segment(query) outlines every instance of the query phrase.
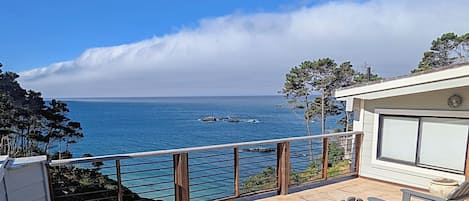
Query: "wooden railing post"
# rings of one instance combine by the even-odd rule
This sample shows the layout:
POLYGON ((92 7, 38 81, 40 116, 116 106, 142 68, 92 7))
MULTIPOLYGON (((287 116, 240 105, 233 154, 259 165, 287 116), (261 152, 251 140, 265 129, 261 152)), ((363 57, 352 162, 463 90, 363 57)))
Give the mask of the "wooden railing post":
POLYGON ((322 162, 323 167, 322 168, 322 178, 325 180, 329 179, 328 178, 328 150, 329 148, 328 143, 328 139, 329 138, 325 137, 323 139, 323 151, 322 155, 323 157, 322 162))
POLYGON ((240 148, 236 147, 234 149, 234 184, 234 197, 239 197, 240 195, 240 172, 239 167, 240 169, 239 158, 239 149, 240 148))
POLYGON ((123 189, 122 184, 121 171, 120 160, 116 160, 115 162, 116 168, 116 174, 118 186, 118 201, 123 201, 123 189))
POLYGON ((188 153, 183 153, 179 154, 174 154, 173 157, 174 179, 175 201, 189 201, 190 199, 189 182, 188 161, 188 153))
POLYGON ((363 133, 359 134, 356 134, 355 143, 355 172, 358 176, 359 173, 360 163, 360 158, 361 146, 363 138, 363 133))
POLYGON ((282 143, 278 143, 277 146, 277 176, 278 194, 281 195, 286 195, 288 194, 288 190, 290 179, 290 142, 284 142, 282 143))

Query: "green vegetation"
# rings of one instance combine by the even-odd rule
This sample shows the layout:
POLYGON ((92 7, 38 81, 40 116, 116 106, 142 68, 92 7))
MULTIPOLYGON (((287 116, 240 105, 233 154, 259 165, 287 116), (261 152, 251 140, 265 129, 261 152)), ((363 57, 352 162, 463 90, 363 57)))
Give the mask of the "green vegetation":
MULTIPOLYGON (((333 60, 329 58, 324 58, 313 61, 304 61, 299 66, 295 66, 286 74, 286 78, 283 89, 280 92, 285 95, 292 110, 302 110, 304 113, 304 119, 308 136, 312 135, 310 127, 311 119, 320 118, 322 133, 325 133, 325 124, 327 116, 332 116, 344 113, 344 103, 336 101, 332 96, 333 91, 340 88, 367 81, 373 81, 383 79, 375 74, 370 74, 370 80, 368 80, 366 75, 353 69, 352 64, 347 61, 339 65, 333 60), (312 97, 319 92, 319 96, 312 97)), ((351 122, 349 120, 350 114, 346 114, 342 123, 345 131, 351 122)))
MULTIPOLYGON (((242 183, 242 193, 246 193, 275 188, 277 185, 277 172, 275 168, 271 166, 267 166, 262 173, 256 174, 249 177, 242 183)), ((328 156, 328 177, 333 177, 348 173, 350 172, 350 161, 344 159, 345 150, 340 144, 334 141, 334 142, 329 143, 328 156)), ((316 181, 322 178, 322 161, 321 163, 322 156, 319 156, 318 159, 311 160, 309 165, 303 170, 299 170, 291 169, 290 174, 290 184, 293 185, 302 185, 300 184, 316 181)))
POLYGON ((457 34, 449 32, 441 35, 441 36, 434 40, 433 40, 431 45, 430 50, 424 52, 423 58, 421 60, 416 69, 412 70, 412 73, 420 72, 435 68, 461 63, 469 61, 469 33, 464 34, 459 36, 457 34))
POLYGON ((277 184, 276 183, 276 178, 277 172, 275 168, 271 166, 267 166, 263 171, 264 172, 249 177, 243 182, 242 189, 242 193, 246 193, 251 192, 262 190, 275 188, 277 184))
POLYGON ((0 68, 0 128, 1 144, 0 154, 12 157, 18 157, 38 155, 44 155, 44 154, 61 158, 63 153, 69 157, 72 157, 68 150, 70 145, 75 143, 83 136, 79 122, 72 121, 66 116, 69 111, 66 103, 52 99, 47 105, 39 92, 23 89, 17 81, 18 75, 12 72, 2 72, 0 68), (51 150, 55 150, 53 154, 51 150))
MULTIPOLYGON (((342 128, 337 128, 336 131, 347 131, 351 129, 351 120, 352 113, 345 111, 345 102, 336 100, 333 96, 334 90, 363 82, 381 80, 382 78, 375 74, 365 74, 353 69, 351 62, 344 62, 339 65, 333 60, 329 58, 324 58, 313 61, 304 61, 299 66, 295 66, 286 74, 286 78, 283 89, 280 92, 285 95, 292 111, 301 110, 304 114, 304 119, 308 136, 312 134, 310 124, 312 119, 320 119, 322 134, 326 133, 325 123, 327 116, 331 116, 343 114, 345 116, 338 121, 342 128)), ((350 172, 351 169, 349 160, 344 160, 345 151, 343 146, 337 140, 331 140, 328 146, 328 159, 327 163, 328 169, 328 177, 334 177, 350 172)), ((309 158, 310 164, 303 170, 291 170, 290 183, 296 185, 321 179, 322 175, 322 156, 314 157, 313 154, 312 142, 310 140, 309 145, 309 158)), ((269 167, 262 173, 249 177, 243 184, 244 191, 252 191, 269 188, 276 185, 275 178, 268 174, 273 168, 269 167)))
MULTIPOLYGON (((17 81, 19 75, 12 72, 4 72, 0 70, 0 154, 12 157, 23 157, 39 155, 47 155, 49 159, 58 159, 71 158, 72 154, 69 149, 70 145, 76 143, 84 136, 79 122, 73 121, 67 117, 69 110, 66 103, 53 99, 46 103, 39 92, 23 89, 17 81)), ((99 191, 91 195, 62 197, 56 200, 85 200, 93 198, 102 198, 116 195, 117 182, 99 172, 102 162, 95 162, 92 169, 88 169, 73 167, 49 167, 50 178, 55 196, 63 196, 77 193, 94 192, 99 191)), ((125 195, 124 200, 146 200, 141 198, 136 194, 124 187, 124 191, 125 195)), ((84 154, 85 158, 91 156, 90 154, 84 154)))
POLYGON ((334 142, 330 142, 328 146, 328 164, 335 164, 342 161, 344 157, 345 153, 345 149, 336 141, 332 141, 334 142))
MULTIPOLYGON (((310 162, 308 166, 304 171, 300 173, 300 179, 297 181, 290 182, 293 184, 298 184, 296 185, 303 183, 307 181, 313 181, 322 178, 322 173, 321 175, 322 170, 322 166, 321 159, 317 159, 310 162)), ((321 158, 323 157, 321 156, 320 156, 321 158)))
POLYGON ((333 164, 332 166, 328 168, 328 177, 334 177, 339 176, 343 174, 349 173, 350 171, 350 161, 348 160, 344 160, 333 164))
MULTIPOLYGON (((277 185, 276 180, 277 172, 276 168, 275 168, 271 166, 267 166, 263 171, 264 172, 249 177, 243 182, 242 187, 241 193, 246 193, 276 188, 277 185)), ((298 172, 294 170, 293 169, 290 173, 290 183, 298 184, 306 181, 304 177, 298 172)))
MULTIPOLYGON (((98 169, 86 169, 74 167, 54 167, 50 169, 50 174, 54 182, 52 184, 56 200, 67 201, 76 201, 110 197, 116 197, 118 183, 114 180, 100 173, 98 169), (66 196, 81 193, 94 192, 98 191, 100 192, 78 196, 66 196)), ((139 200, 145 201, 150 199, 142 198, 125 187, 123 186, 124 200, 128 201, 139 200)))
MULTIPOLYGON (((325 123, 327 116, 333 116, 343 114, 345 115, 338 123, 344 127, 339 131, 347 131, 351 126, 350 120, 352 113, 345 111, 345 102, 336 101, 333 95, 333 91, 339 88, 349 86, 361 82, 378 80, 382 79, 378 75, 374 74, 369 75, 370 79, 364 74, 355 70, 350 62, 344 62, 339 65, 333 60, 329 58, 324 58, 313 61, 304 61, 299 66, 295 66, 286 74, 286 78, 283 89, 280 92, 285 95, 293 111, 299 110, 303 112, 306 129, 308 135, 312 135, 311 128, 311 119, 321 119, 321 133, 326 133, 325 123), (313 96, 319 92, 320 96, 313 96)), ((312 142, 309 142, 309 159, 313 160, 312 146, 312 142)))

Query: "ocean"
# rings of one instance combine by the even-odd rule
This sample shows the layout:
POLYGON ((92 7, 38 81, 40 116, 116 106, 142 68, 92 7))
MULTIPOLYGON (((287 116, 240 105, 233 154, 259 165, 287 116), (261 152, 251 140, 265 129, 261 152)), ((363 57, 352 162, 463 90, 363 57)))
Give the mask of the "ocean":
MULTIPOLYGON (((287 107, 287 102, 283 96, 254 96, 242 97, 188 97, 166 98, 112 98, 90 99, 72 99, 66 100, 70 110, 69 116, 72 120, 80 122, 85 137, 70 147, 75 157, 79 157, 85 153, 89 153, 96 156, 101 155, 160 150, 249 141, 301 136, 307 135, 301 110, 294 112, 287 107), (245 121, 234 123, 221 121, 217 122, 203 122, 199 120, 207 116, 236 118, 245 121), (250 120, 256 120, 256 123, 248 122, 250 120)), ((330 130, 338 127, 337 123, 338 117, 328 117, 326 127, 330 130)), ((320 133, 320 121, 312 122, 312 133, 320 133)))
MULTIPOLYGON (((81 122, 84 134, 84 138, 70 147, 74 157, 79 157, 86 153, 96 156, 191 147, 260 140, 302 136, 306 136, 306 131, 302 112, 290 110, 284 97, 280 96, 254 96, 250 97, 188 97, 166 98, 126 98, 72 99, 66 100, 71 111, 69 116, 72 120, 81 122), (205 122, 200 120, 211 116, 221 118, 237 119, 239 122, 218 121, 214 122, 205 122)), ((232 195, 233 185, 233 159, 232 150, 223 150, 210 153, 191 153, 189 157, 191 192, 191 200, 209 200, 232 195), (212 157, 200 157, 212 154, 212 157)), ((166 156, 149 158, 122 160, 123 184, 143 197, 158 200, 173 200, 173 193, 172 156, 166 156)), ((250 176, 261 173, 268 167, 276 167, 276 153, 240 152, 241 183, 248 181, 250 176)), ((296 145, 292 150, 292 158, 293 170, 304 171, 310 163, 307 159, 307 143, 300 146, 296 145)), ((113 161, 108 161, 100 171, 111 178, 115 179, 115 171, 113 161)), ((332 130, 338 127, 337 121, 341 116, 327 117, 327 130, 332 130)), ((313 133, 320 134, 320 120, 311 123, 313 133)))

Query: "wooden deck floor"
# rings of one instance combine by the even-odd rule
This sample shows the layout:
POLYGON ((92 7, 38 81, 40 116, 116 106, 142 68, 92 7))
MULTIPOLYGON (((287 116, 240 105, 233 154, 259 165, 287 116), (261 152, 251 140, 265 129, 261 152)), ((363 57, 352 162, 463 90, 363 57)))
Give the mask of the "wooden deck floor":
POLYGON ((262 199, 259 201, 340 201, 352 196, 361 198, 366 201, 370 197, 372 197, 387 201, 402 201, 402 194, 400 189, 405 188, 401 186, 383 182, 362 178, 353 179, 312 189, 302 191, 283 196, 276 196, 268 198, 262 199))

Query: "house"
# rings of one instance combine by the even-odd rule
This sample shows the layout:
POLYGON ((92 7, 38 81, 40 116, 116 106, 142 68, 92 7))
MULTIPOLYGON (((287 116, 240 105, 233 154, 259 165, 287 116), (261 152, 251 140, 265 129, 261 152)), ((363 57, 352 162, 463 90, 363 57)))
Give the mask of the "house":
POLYGON ((354 86, 337 90, 334 95, 339 100, 346 101, 346 110, 354 113, 353 131, 363 131, 364 135, 359 164, 359 175, 362 177, 375 179, 414 187, 427 189, 432 179, 439 177, 453 179, 461 182, 469 179, 468 141, 469 127, 469 62, 440 68, 426 72, 362 85, 354 86))

